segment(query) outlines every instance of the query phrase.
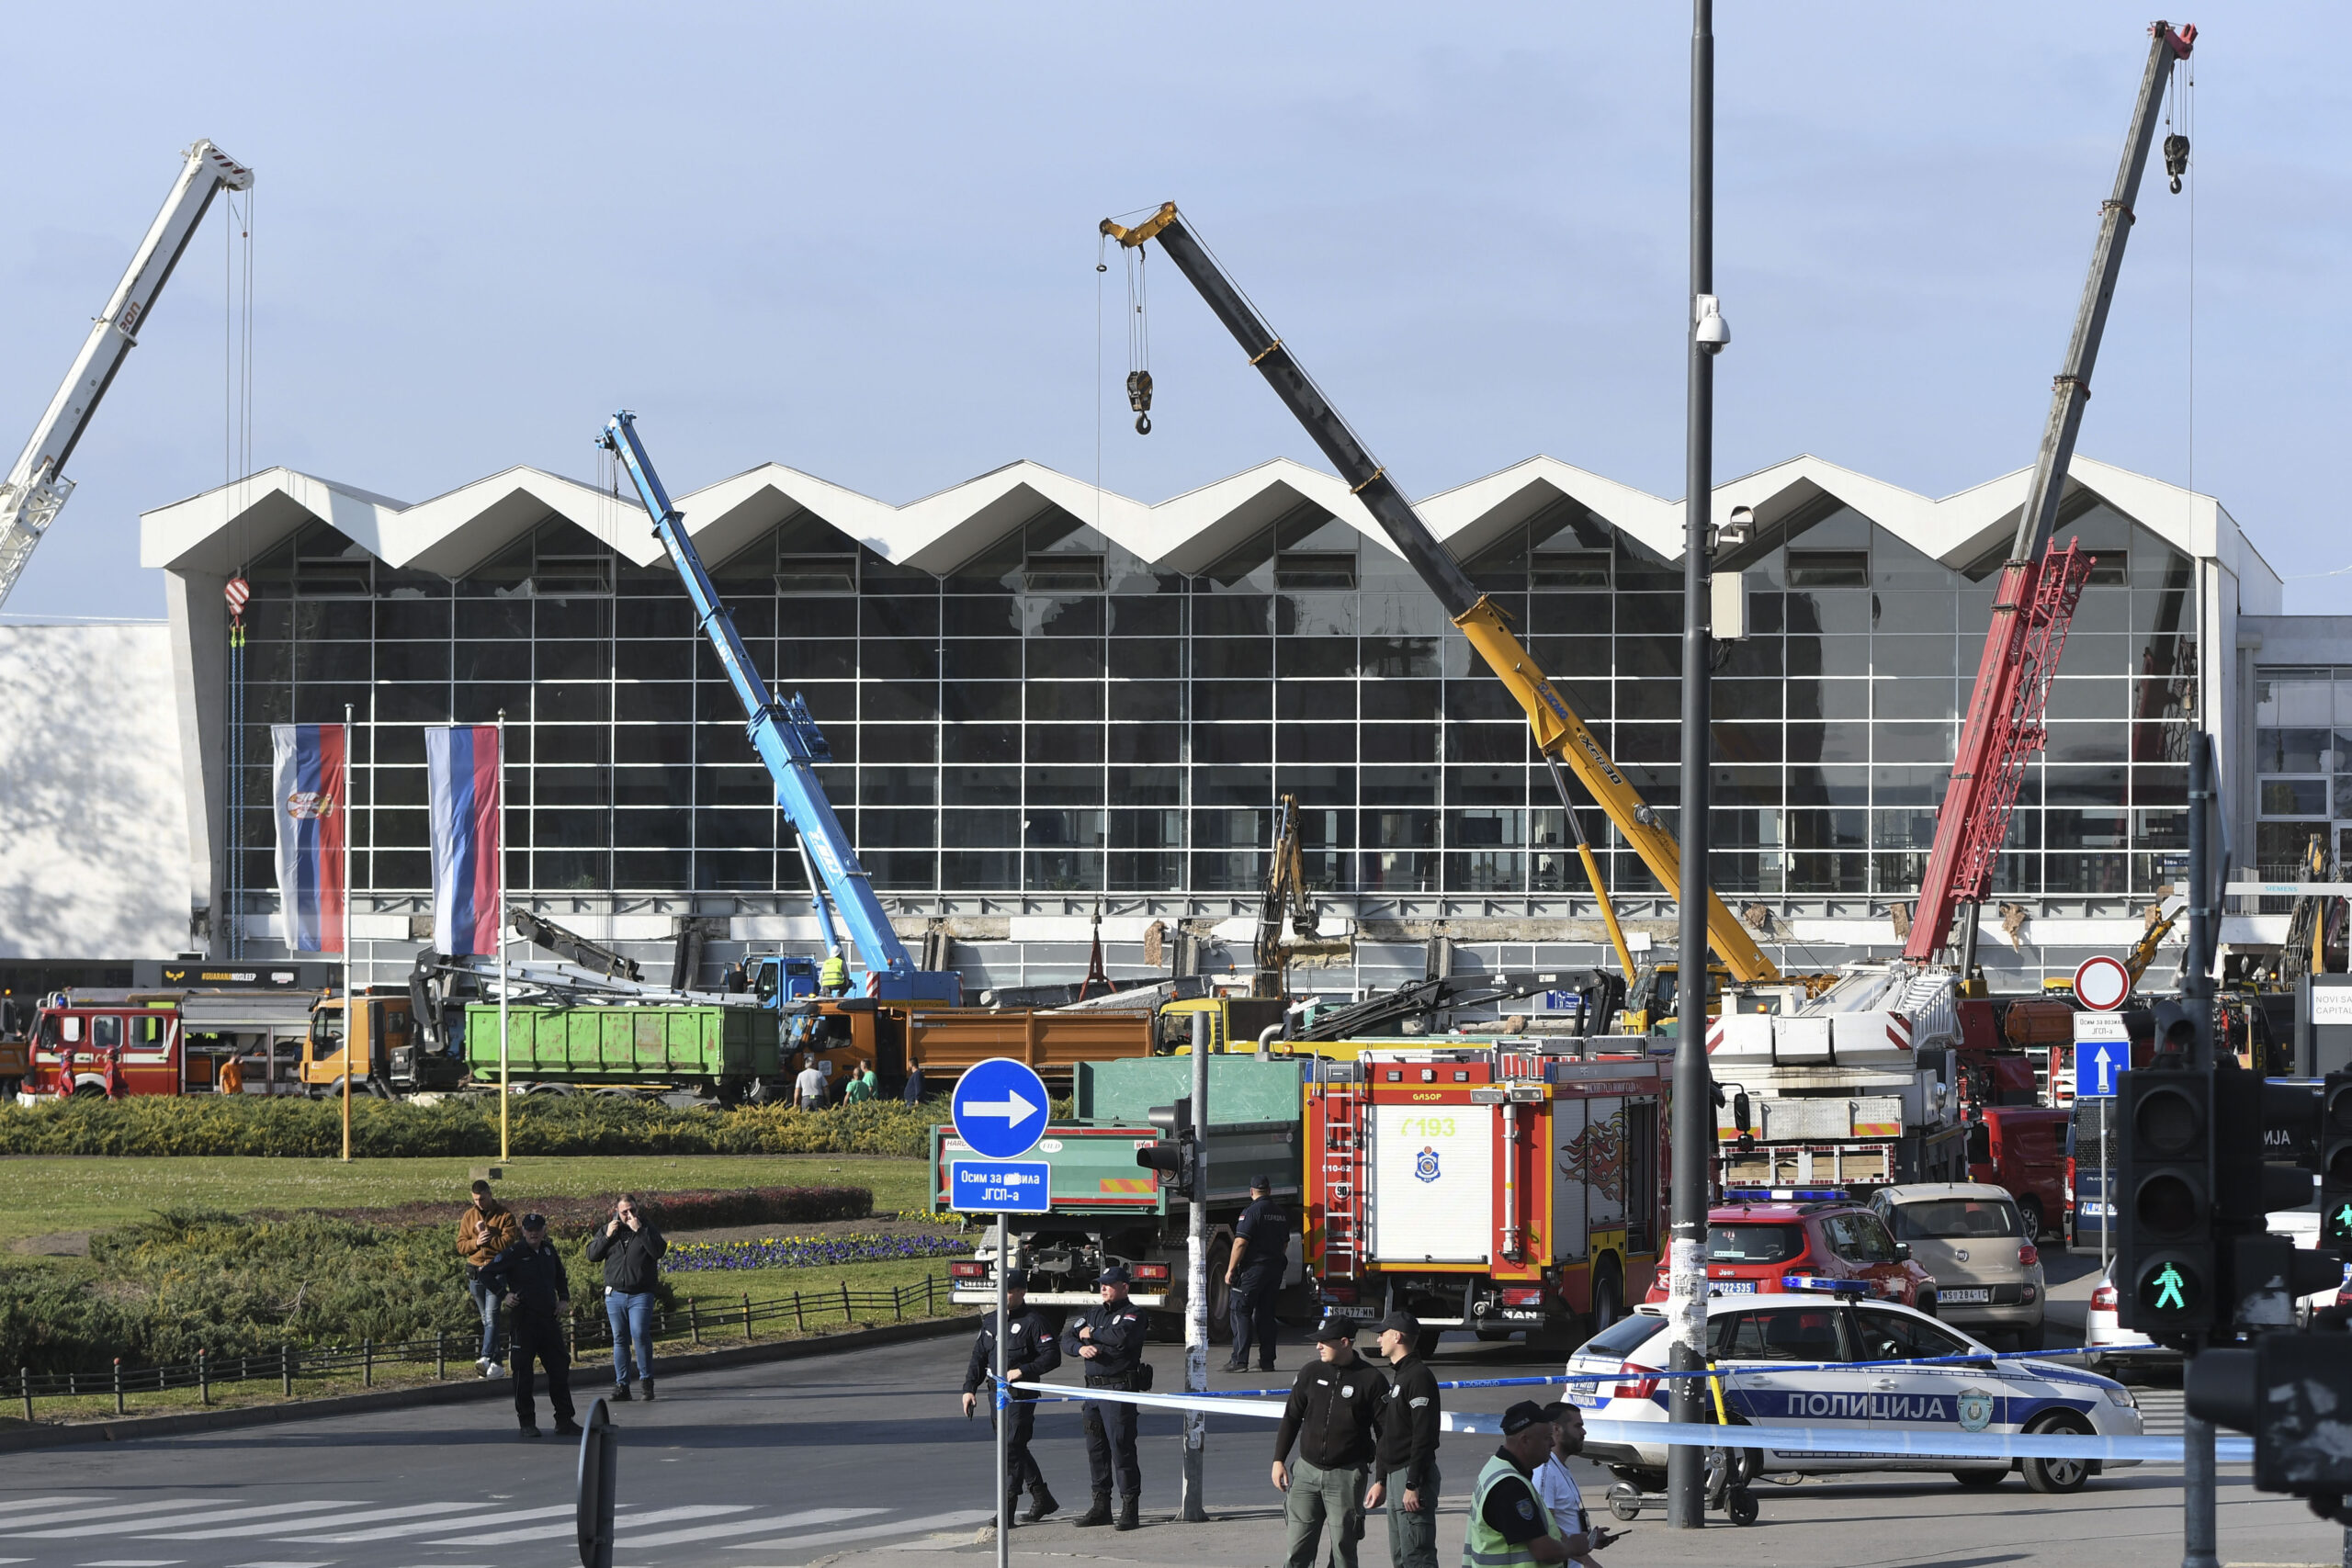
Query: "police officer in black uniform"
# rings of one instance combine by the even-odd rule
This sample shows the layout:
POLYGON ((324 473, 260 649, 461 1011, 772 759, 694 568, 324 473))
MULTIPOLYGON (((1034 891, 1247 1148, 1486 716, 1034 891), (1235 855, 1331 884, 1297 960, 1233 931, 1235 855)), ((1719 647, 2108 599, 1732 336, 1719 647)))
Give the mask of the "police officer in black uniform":
MULTIPOLYGON (((1141 1361, 1148 1330, 1142 1312, 1129 1303, 1129 1274, 1114 1262, 1098 1275, 1101 1303, 1066 1323, 1061 1343, 1062 1352, 1083 1362, 1086 1386, 1138 1393, 1149 1386, 1148 1369, 1141 1361)), ((1137 1407, 1127 1403, 1088 1400, 1083 1419, 1092 1480, 1092 1506, 1074 1523, 1082 1528, 1114 1523, 1111 1503, 1114 1471, 1120 1499, 1115 1529, 1125 1531, 1137 1528, 1141 1480, 1136 1447, 1137 1407)))
POLYGON ((1246 1371, 1251 1339, 1256 1338, 1261 1371, 1275 1371, 1275 1304, 1286 1267, 1291 1222, 1287 1209, 1272 1197, 1271 1178, 1261 1174, 1250 1178, 1251 1201, 1237 1222, 1226 1274, 1232 1349, 1225 1372, 1246 1371))
MULTIPOLYGON (((1014 1269, 1006 1276, 1007 1310, 1010 1325, 1005 1343, 1006 1380, 1013 1387, 1009 1394, 1007 1455, 1008 1511, 1025 1483, 1032 1504, 1022 1518, 1035 1524, 1058 1508, 1029 1446, 1033 1436, 1036 1395, 1021 1393, 1017 1385, 1037 1381, 1060 1365, 1061 1351, 1041 1314, 1025 1308, 1026 1273, 1014 1269)), ((992 1381, 997 1327, 995 1313, 984 1316, 968 1362, 962 1395, 962 1408, 968 1418, 986 1383, 992 1381)), ((989 1391, 992 1431, 997 1418, 992 1391, 989 1391)))
POLYGON ((545 1369, 557 1435, 575 1436, 581 1433, 569 1387, 570 1365, 565 1329, 571 1304, 565 1260, 548 1238, 545 1216, 532 1212, 521 1217, 521 1237, 481 1270, 481 1279, 502 1296, 510 1313, 510 1370, 514 1382, 514 1400, 522 1437, 538 1438, 534 1400, 534 1359, 545 1369))

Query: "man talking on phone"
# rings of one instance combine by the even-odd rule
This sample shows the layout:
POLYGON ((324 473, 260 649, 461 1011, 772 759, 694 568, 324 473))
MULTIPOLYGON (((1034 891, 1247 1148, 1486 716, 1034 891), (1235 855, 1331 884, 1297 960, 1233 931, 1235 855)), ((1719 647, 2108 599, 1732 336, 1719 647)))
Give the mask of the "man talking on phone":
POLYGON ((637 1375, 643 1397, 650 1402, 655 1396, 650 1325, 659 1277, 659 1259, 666 1250, 666 1240, 640 1212, 633 1194, 620 1196, 607 1223, 592 1237, 586 1253, 589 1260, 604 1262, 605 1305, 612 1334, 616 1385, 612 1398, 619 1403, 632 1400, 630 1347, 634 1340, 637 1375))

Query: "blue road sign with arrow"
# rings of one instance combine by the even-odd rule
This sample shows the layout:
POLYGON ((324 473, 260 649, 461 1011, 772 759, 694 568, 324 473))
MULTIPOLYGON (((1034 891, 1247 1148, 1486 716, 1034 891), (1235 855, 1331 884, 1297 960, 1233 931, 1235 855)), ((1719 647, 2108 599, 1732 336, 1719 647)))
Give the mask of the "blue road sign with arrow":
POLYGON ((2131 1047, 2127 1026, 2120 1012, 2077 1012, 2074 1019, 2074 1087, 2076 1099, 2110 1099, 2118 1095, 2118 1076, 2130 1067, 2131 1047))
POLYGON ((1014 1160, 1033 1148, 1045 1131, 1049 1111, 1049 1098, 1039 1076, 1026 1065, 1006 1058, 991 1058, 975 1065, 960 1077, 950 1103, 956 1134, 974 1153, 988 1160, 1014 1160))

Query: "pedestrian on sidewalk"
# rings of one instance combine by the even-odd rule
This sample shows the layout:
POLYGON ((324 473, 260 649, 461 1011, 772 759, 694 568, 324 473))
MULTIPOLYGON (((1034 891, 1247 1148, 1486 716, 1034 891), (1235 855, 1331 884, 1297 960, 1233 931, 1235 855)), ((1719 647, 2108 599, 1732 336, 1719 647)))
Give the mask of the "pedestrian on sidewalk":
POLYGON ((1352 1323, 1328 1318, 1314 1335, 1319 1359, 1301 1370, 1288 1398, 1278 1433, 1271 1480, 1285 1496, 1285 1568, 1316 1568, 1326 1523, 1331 1528, 1331 1542, 1326 1561, 1340 1568, 1356 1568, 1367 1502, 1367 1473, 1376 1453, 1375 1430, 1388 1391, 1387 1380, 1354 1351, 1352 1323), (1299 1450, 1295 1475, 1286 1462, 1295 1442, 1299 1450))
POLYGON ((1521 1400, 1505 1410, 1501 1421, 1503 1442, 1481 1470, 1475 1487, 1462 1559, 1463 1568, 1524 1568, 1564 1562, 1567 1556, 1564 1535, 1533 1487, 1532 1477, 1553 1445, 1554 1432, 1540 1405, 1521 1400))
MULTIPOLYGON (((1014 1269, 1005 1278, 1008 1327, 1005 1331, 1006 1381, 1010 1386, 1036 1382, 1061 1364, 1060 1348, 1042 1314, 1025 1307, 1026 1272, 1014 1269)), ((1024 1485, 1031 1495, 1031 1507, 1020 1517, 1032 1524, 1042 1520, 1059 1507, 1031 1450, 1037 1395, 1009 1388, 1006 1484, 1008 1516, 1024 1485)), ((984 1314, 968 1362, 962 1394, 963 1413, 968 1419, 983 1393, 988 1396, 992 1432, 998 1417, 992 1388, 997 1322, 994 1312, 984 1314)))
POLYGON ((655 1306, 661 1258, 666 1250, 666 1240, 640 1212, 635 1196, 624 1193, 616 1201, 608 1223, 591 1239, 587 1251, 588 1259, 604 1263, 604 1304, 612 1334, 616 1402, 630 1402, 630 1346, 634 1341, 637 1376, 645 1400, 655 1398, 650 1321, 655 1306))
POLYGON ((500 1292, 481 1277, 484 1269, 520 1236, 513 1214, 492 1196, 491 1182, 478 1179, 471 1183, 471 1199, 458 1225, 457 1249, 464 1263, 467 1288, 477 1310, 481 1325, 476 1368, 482 1377, 499 1376, 499 1334, 500 1292))
POLYGON ((1618 1539, 1604 1528, 1595 1530, 1582 1501, 1580 1489, 1566 1462, 1583 1451, 1586 1437, 1583 1415, 1577 1407, 1563 1401, 1545 1405, 1544 1413, 1553 1430, 1551 1450, 1532 1478, 1536 1492, 1563 1536, 1566 1560, 1586 1568, 1600 1568, 1592 1554, 1618 1539))
POLYGON ((1224 1371, 1246 1371, 1253 1336, 1258 1347, 1259 1371, 1275 1371, 1275 1303, 1286 1268, 1291 1224, 1288 1210, 1272 1197, 1271 1178, 1261 1174, 1250 1178, 1250 1202, 1236 1224, 1225 1279, 1228 1291, 1228 1315, 1232 1349, 1224 1371))
POLYGON ((1367 1507, 1385 1503, 1392 1568, 1437 1568, 1435 1523, 1441 1483, 1437 1457, 1442 1427, 1440 1393, 1434 1376, 1414 1352, 1422 1330, 1412 1314, 1400 1310, 1390 1313, 1379 1325, 1378 1348, 1389 1366, 1387 1396, 1381 1420, 1374 1484, 1367 1497, 1367 1507))
MULTIPOLYGON (((1083 1362, 1087 1387, 1139 1393, 1149 1388, 1149 1369, 1141 1362, 1148 1329, 1141 1313, 1128 1301, 1130 1278, 1125 1266, 1113 1262, 1098 1275, 1101 1303, 1067 1322, 1061 1343, 1062 1352, 1083 1362)), ((1137 1529, 1141 1479, 1136 1446, 1137 1406, 1123 1402, 1086 1400, 1083 1422, 1092 1482, 1092 1506, 1074 1523, 1081 1528, 1114 1524, 1112 1499, 1114 1480, 1120 1498, 1114 1529, 1124 1531, 1137 1529)))
POLYGON ((571 1304, 565 1262, 548 1237, 546 1217, 533 1212, 521 1217, 521 1239, 504 1250, 483 1271, 510 1310, 511 1369, 514 1385, 514 1406, 523 1437, 538 1438, 534 1400, 534 1360, 546 1371, 558 1436, 580 1434, 569 1385, 570 1361, 565 1330, 571 1304))

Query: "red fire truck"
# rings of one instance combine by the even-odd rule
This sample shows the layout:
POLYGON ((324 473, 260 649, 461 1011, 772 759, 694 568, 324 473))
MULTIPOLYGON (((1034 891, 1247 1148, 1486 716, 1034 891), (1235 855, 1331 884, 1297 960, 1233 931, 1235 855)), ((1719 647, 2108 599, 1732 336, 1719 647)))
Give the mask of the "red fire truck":
POLYGON ((243 1093, 301 1093, 300 1071, 314 992, 215 992, 76 989, 44 998, 36 1019, 20 1090, 27 1096, 181 1095, 216 1092, 226 1062, 236 1060, 243 1093))
POLYGON ((1630 1281, 1647 1281, 1662 1254, 1667 1221, 1671 1060, 1640 1055, 1587 1057, 1523 1049, 1471 1046, 1412 1051, 1368 1050, 1356 1063, 1326 1065, 1349 1076, 1305 1089, 1305 1258, 1330 1314, 1372 1320, 1396 1307, 1411 1311, 1423 1325, 1425 1344, 1446 1327, 1558 1342, 1602 1328, 1626 1312, 1630 1281))

